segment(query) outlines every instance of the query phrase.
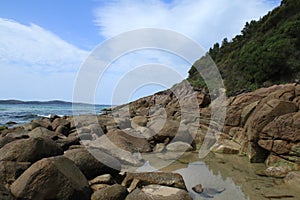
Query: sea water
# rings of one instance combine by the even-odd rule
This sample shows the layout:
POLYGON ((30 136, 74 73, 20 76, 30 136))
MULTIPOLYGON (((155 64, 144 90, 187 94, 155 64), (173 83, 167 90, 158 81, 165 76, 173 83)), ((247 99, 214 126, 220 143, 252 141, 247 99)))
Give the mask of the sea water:
MULTIPOLYGON (((51 114, 55 114, 59 116, 69 116, 73 115, 73 107, 71 103, 67 104, 53 103, 55 104, 45 104, 35 103, 33 104, 0 104, 0 125, 5 125, 9 122, 14 122, 18 124, 18 125, 27 123, 34 119, 45 117, 50 117, 51 114)), ((91 110, 93 110, 93 113, 100 114, 103 109, 111 106, 106 105, 89 105, 87 108, 87 105, 76 105, 76 113, 85 114, 90 114, 91 110)))

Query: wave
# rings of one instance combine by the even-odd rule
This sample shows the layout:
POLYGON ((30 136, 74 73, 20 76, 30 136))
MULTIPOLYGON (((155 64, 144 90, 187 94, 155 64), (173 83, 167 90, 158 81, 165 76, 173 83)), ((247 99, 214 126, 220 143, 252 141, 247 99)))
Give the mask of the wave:
MULTIPOLYGON (((43 117, 50 118, 52 114, 45 115, 41 114, 37 114, 38 117, 43 117)), ((63 117, 65 115, 54 114, 60 117, 63 117)))
POLYGON ((35 118, 39 116, 36 114, 26 114, 22 115, 16 115, 12 117, 19 119, 21 118, 26 120, 27 119, 35 118))

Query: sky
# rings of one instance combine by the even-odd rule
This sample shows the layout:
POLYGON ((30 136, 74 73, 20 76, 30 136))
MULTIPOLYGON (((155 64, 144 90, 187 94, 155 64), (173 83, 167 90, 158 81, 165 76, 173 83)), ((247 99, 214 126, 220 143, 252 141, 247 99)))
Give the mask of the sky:
MULTIPOLYGON (((74 89, 80 70, 91 53, 105 42, 125 32, 145 28, 156 28, 170 30, 183 35, 198 43, 206 52, 214 43, 220 42, 226 37, 230 39, 239 33, 247 21, 256 20, 263 16, 280 4, 280 0, 147 0, 113 0, 109 1, 99 0, 29 0, 25 1, 19 0, 12 0, 8 1, 0 1, 0 99, 41 100, 51 100, 56 99, 68 101, 72 101, 74 89)), ((157 76, 157 80, 149 84, 140 84, 128 96, 128 101, 166 88, 186 77, 191 64, 176 55, 156 50, 142 49, 116 58, 106 70, 104 74, 99 78, 94 97, 96 103, 103 104, 111 104, 115 89, 122 82, 122 78, 129 74, 140 66, 152 63, 167 66, 178 73, 179 77, 166 84, 161 84, 159 80, 164 79, 165 75, 157 76)), ((125 103, 124 100, 116 103, 125 103)))

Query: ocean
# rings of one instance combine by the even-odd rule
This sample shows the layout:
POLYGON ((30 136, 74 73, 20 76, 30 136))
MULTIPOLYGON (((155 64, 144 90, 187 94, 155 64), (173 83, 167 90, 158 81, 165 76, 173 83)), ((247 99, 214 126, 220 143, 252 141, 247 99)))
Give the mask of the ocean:
MULTIPOLYGON (((7 125, 8 122, 13 122, 18 123, 15 125, 19 125, 27 123, 34 119, 45 117, 50 117, 51 114, 55 114, 59 116, 69 116, 73 115, 72 105, 71 103, 65 104, 56 103, 52 104, 47 104, 36 103, 32 104, 0 104, 0 126, 7 125)), ((85 114, 90 114, 91 109, 91 105, 88 106, 84 105, 76 105, 76 113, 85 114)), ((92 106, 96 114, 100 114, 103 109, 111 106, 108 105, 96 105, 92 106)))

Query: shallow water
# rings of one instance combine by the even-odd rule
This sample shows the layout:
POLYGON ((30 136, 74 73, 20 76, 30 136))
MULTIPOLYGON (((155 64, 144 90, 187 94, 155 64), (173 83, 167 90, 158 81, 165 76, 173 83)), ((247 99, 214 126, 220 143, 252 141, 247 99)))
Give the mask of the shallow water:
MULTIPOLYGON (((293 200, 300 199, 299 188, 290 185, 284 184, 281 179, 266 177, 261 177, 255 174, 256 169, 257 170, 266 168, 264 164, 250 164, 246 157, 242 157, 235 155, 227 155, 210 153, 206 158, 200 160, 197 152, 190 153, 186 153, 176 161, 160 170, 160 171, 180 173, 184 178, 188 191, 194 200, 203 200, 207 199, 216 200, 261 200, 276 199, 274 198, 266 198, 265 195, 273 195, 275 196, 288 195, 295 196, 292 198, 279 198, 283 200, 293 200), (224 191, 218 194, 206 195, 195 193, 191 188, 198 184, 202 184, 203 188, 225 189, 224 191)), ((155 160, 155 163, 164 162, 164 161, 155 160)))

